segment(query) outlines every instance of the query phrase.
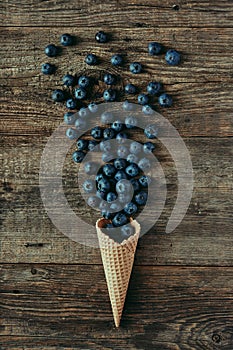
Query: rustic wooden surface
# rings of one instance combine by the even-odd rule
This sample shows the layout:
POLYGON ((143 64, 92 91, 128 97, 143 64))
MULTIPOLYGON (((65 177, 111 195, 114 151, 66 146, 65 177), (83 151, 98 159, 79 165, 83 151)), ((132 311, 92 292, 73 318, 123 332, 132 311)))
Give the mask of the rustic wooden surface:
MULTIPOLYGON (((109 349, 202 350, 233 349, 233 293, 233 250, 232 246, 233 210, 232 164, 233 108, 233 58, 232 38, 233 32, 233 4, 231 0, 211 1, 179 0, 175 11, 173 1, 125 0, 90 1, 56 0, 45 1, 35 0, 2 0, 0 5, 1 17, 1 108, 0 112, 1 134, 0 140, 1 158, 1 190, 0 226, 1 230, 0 305, 0 350, 109 349), (101 56, 103 63, 90 71, 97 77, 109 69, 108 60, 113 52, 124 52, 128 61, 139 60, 145 63, 145 73, 133 79, 125 67, 121 73, 126 81, 133 81, 143 89, 149 79, 160 78, 175 98, 174 108, 162 112, 178 130, 186 143, 193 161, 195 184, 192 201, 184 220, 171 235, 164 234, 164 229, 175 201, 177 186, 176 171, 171 157, 161 145, 158 150, 158 157, 165 172, 168 185, 168 199, 163 213, 155 228, 140 239, 120 330, 114 327, 99 250, 83 246, 70 240, 54 227, 43 208, 38 185, 40 158, 48 137, 63 119, 64 107, 50 102, 52 88, 61 86, 60 77, 67 72, 86 72, 83 57, 91 50, 101 56), (46 59, 43 53, 44 46, 50 42, 56 43, 63 32, 74 33, 78 39, 77 46, 64 49, 62 55, 55 60, 59 67, 54 77, 40 76, 40 66, 46 59), (179 67, 168 67, 161 58, 155 59, 147 56, 146 44, 153 39, 182 52, 183 60, 179 67), (112 33, 112 41, 107 45, 99 45, 92 39, 99 28, 112 33)), ((75 185, 75 169, 68 157, 64 169, 64 188, 70 204, 79 215, 91 218, 84 207, 77 209, 80 198, 75 185)))

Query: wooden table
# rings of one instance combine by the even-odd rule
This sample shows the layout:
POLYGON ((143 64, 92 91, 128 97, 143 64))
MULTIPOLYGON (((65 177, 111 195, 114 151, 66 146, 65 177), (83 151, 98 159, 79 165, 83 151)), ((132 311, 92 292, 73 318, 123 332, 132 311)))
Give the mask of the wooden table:
MULTIPOLYGON (((1 300, 0 350, 109 349, 153 349, 160 350, 233 349, 233 312, 232 181, 233 59, 233 5, 232 1, 180 0, 175 4, 169 0, 160 1, 86 0, 77 1, 1 0, 1 7, 1 151, 2 161, 0 169, 2 182, 1 189, 1 300), (145 73, 133 78, 126 66, 120 71, 125 81, 132 81, 145 90, 146 83, 154 78, 164 82, 166 90, 174 96, 175 103, 171 109, 160 111, 176 127, 189 149, 193 164, 195 183, 192 201, 183 221, 172 234, 164 234, 164 228, 174 205, 177 192, 176 171, 171 157, 165 149, 159 147, 158 156, 168 179, 168 199, 162 216, 154 229, 140 239, 120 330, 115 330, 99 250, 81 245, 70 240, 55 228, 45 212, 40 196, 38 181, 40 157, 49 136, 62 120, 65 107, 51 102, 51 91, 61 86, 61 76, 68 72, 78 73, 87 71, 83 59, 90 50, 102 58, 102 64, 92 69, 93 74, 99 77, 110 68, 108 61, 113 52, 124 52, 128 62, 139 61, 144 63, 145 73), (155 58, 147 56, 147 44, 151 41, 157 41, 182 52, 182 64, 178 67, 170 67, 165 64, 163 57, 155 58), (72 33, 79 39, 76 46, 64 49, 62 55, 54 60, 45 58, 43 49, 49 42, 58 43, 60 35, 65 32, 72 33), (56 62, 59 67, 54 77, 40 75, 40 65, 47 60, 56 62), (108 45, 97 44, 93 38, 99 28, 111 33, 112 39, 108 45)), ((73 162, 68 157, 64 171, 66 194, 72 206, 78 208, 80 199, 74 186, 75 171, 73 162)), ((89 218, 91 214, 82 207, 76 212, 89 218)), ((99 92, 104 86, 99 82, 99 92)))

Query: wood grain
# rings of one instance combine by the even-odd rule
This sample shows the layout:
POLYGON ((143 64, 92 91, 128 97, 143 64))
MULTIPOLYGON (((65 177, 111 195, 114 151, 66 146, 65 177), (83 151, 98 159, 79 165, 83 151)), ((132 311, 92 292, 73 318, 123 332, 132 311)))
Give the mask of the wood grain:
POLYGON ((11 264, 2 266, 1 273, 1 302, 2 313, 1 334, 1 345, 4 350, 9 348, 18 349, 24 348, 51 349, 56 346, 67 349, 123 349, 147 349, 152 347, 156 349, 182 349, 197 350, 212 349, 218 346, 229 350, 232 345, 232 294, 233 268, 204 268, 135 266, 133 272, 122 320, 122 325, 120 329, 115 329, 112 318, 111 310, 102 266, 48 265, 11 264))

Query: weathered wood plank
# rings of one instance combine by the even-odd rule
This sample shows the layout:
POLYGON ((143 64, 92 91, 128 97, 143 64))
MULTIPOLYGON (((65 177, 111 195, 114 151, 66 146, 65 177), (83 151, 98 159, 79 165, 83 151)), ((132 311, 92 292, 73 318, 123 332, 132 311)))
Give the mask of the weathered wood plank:
POLYGON ((140 267, 134 266, 120 330, 114 328, 108 294, 102 266, 50 265, 11 265, 1 266, 1 299, 0 303, 2 320, 0 329, 2 349, 23 349, 35 348, 52 349, 56 346, 68 348, 107 349, 147 349, 151 348, 200 350, 216 348, 217 345, 229 350, 232 345, 232 308, 233 268, 220 268, 154 267, 148 266, 140 267))
POLYGON ((41 1, 37 0, 16 2, 16 0, 3 0, 1 4, 2 24, 6 26, 48 26, 52 27, 56 26, 79 27, 85 25, 87 29, 95 27, 100 28, 119 28, 128 27, 133 28, 138 27, 143 28, 158 27, 175 27, 179 26, 196 27, 232 27, 232 2, 229 0, 222 0, 221 2, 214 0, 210 2, 206 0, 197 1, 195 0, 186 1, 182 0, 178 2, 179 11, 173 10, 174 1, 166 0, 161 3, 160 1, 145 1, 137 0, 125 2, 124 0, 108 0, 103 3, 101 0, 82 0, 78 2, 65 0, 61 1, 41 1))

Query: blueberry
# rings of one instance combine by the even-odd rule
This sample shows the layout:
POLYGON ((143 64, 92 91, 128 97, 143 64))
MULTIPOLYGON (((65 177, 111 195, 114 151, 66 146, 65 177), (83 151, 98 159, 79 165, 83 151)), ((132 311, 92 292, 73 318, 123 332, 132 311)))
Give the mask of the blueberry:
POLYGON ((141 170, 146 170, 150 169, 151 165, 150 161, 148 160, 150 159, 144 158, 143 158, 139 160, 138 164, 139 168, 143 169, 141 170))
POLYGON ((125 214, 121 213, 117 213, 113 218, 112 220, 112 224, 116 227, 122 226, 126 224, 128 221, 127 216, 126 218, 125 214))
POLYGON ((147 138, 152 139, 156 138, 158 134, 158 126, 157 128, 156 124, 150 124, 149 126, 148 124, 144 130, 144 133, 147 138))
POLYGON ((116 78, 113 74, 107 73, 106 75, 105 73, 103 80, 105 84, 110 85, 114 85, 116 82, 116 78))
POLYGON ((95 38, 97 42, 102 43, 106 43, 108 40, 108 36, 105 32, 101 31, 100 31, 96 33, 95 38))
POLYGON ((144 142, 143 149, 143 150, 145 154, 149 154, 153 152, 155 148, 155 147, 154 143, 150 142, 146 142, 145 144, 144 142))
POLYGON ((106 128, 105 130, 104 128, 103 135, 104 139, 108 140, 109 139, 113 139, 115 135, 115 133, 114 129, 110 128, 106 128))
POLYGON ((97 126, 95 127, 91 130, 91 136, 95 139, 101 139, 103 135, 103 131, 102 131, 101 127, 97 126))
POLYGON ((54 57, 58 55, 58 46, 57 48, 54 44, 50 44, 46 46, 44 51, 47 56, 50 57, 54 57))
POLYGON ((89 179, 88 179, 84 181, 83 186, 82 186, 84 191, 87 193, 91 193, 95 192, 96 188, 95 182, 93 180, 89 179))
POLYGON ((127 116, 125 119, 125 124, 126 128, 131 129, 137 126, 138 122, 136 117, 132 116, 127 116))
POLYGON ((100 150, 103 152, 109 152, 111 149, 111 142, 107 140, 103 141, 101 141, 100 144, 100 150))
POLYGON ((56 102, 61 102, 65 100, 65 94, 62 90, 58 89, 57 89, 53 91, 52 95, 52 99, 56 102))
POLYGON ((126 239, 131 236, 135 233, 135 229, 134 228, 131 224, 128 224, 121 227, 121 232, 122 238, 125 238, 126 239))
POLYGON ((117 195, 113 192, 110 192, 108 193, 106 198, 107 202, 110 202, 108 203, 115 201, 117 199, 117 195))
POLYGON ((75 122, 75 128, 78 130, 84 130, 86 127, 86 121, 83 119, 77 119, 75 122))
POLYGON ((101 213, 102 217, 106 219, 110 219, 114 217, 114 214, 107 210, 102 210, 101 213))
POLYGON ((131 215, 135 214, 138 210, 138 208, 136 204, 132 202, 129 202, 129 203, 125 205, 124 210, 124 211, 126 214, 131 216, 131 215))
POLYGON ((104 124, 108 124, 112 122, 114 118, 114 117, 113 113, 105 111, 105 113, 104 111, 101 115, 101 122, 104 124))
POLYGON ((149 100, 149 99, 148 95, 141 93, 143 94, 139 94, 138 97, 138 103, 142 105, 144 105, 148 104, 149 100))
POLYGON ((118 170, 114 177, 115 180, 118 181, 125 179, 129 178, 128 177, 124 171, 122 170, 118 170))
POLYGON ((73 44, 74 43, 74 39, 71 35, 66 33, 66 34, 61 35, 60 39, 60 43, 64 46, 69 46, 73 44))
POLYGON ((181 59, 181 57, 180 53, 179 53, 175 50, 173 49, 171 49, 167 51, 165 57, 166 62, 170 65, 173 65, 174 66, 179 64, 181 59))
POLYGON ((82 151, 75 151, 72 156, 73 161, 77 163, 81 163, 85 156, 85 153, 82 151))
POLYGON ((111 187, 110 184, 109 180, 108 180, 105 178, 104 178, 100 180, 97 185, 98 190, 107 193, 105 192, 109 192, 111 187))
POLYGON ((128 111, 133 111, 135 108, 135 104, 130 102, 127 100, 125 100, 122 105, 123 110, 128 111))
POLYGON ((130 153, 127 157, 127 161, 130 163, 137 163, 138 161, 138 156, 137 158, 136 154, 134 154, 130 153))
POLYGON ((112 102, 115 101, 116 97, 116 91, 112 89, 107 89, 109 90, 105 90, 103 94, 103 96, 104 100, 108 102, 112 102))
POLYGON ((127 164, 126 160, 121 158, 118 158, 114 160, 114 166, 117 170, 121 170, 125 168, 127 164))
POLYGON ((113 122, 111 126, 113 130, 114 129, 116 132, 120 132, 124 127, 124 125, 121 121, 117 120, 113 122))
POLYGON ((123 145, 119 145, 119 146, 117 150, 117 156, 121 158, 126 158, 128 153, 128 149, 127 147, 123 145))
POLYGON ((115 167, 113 166, 115 165, 109 164, 105 164, 103 167, 103 171, 104 175, 106 175, 108 177, 113 177, 115 175, 116 171, 115 167))
POLYGON ((129 83, 129 85, 128 83, 125 87, 125 93, 131 94, 135 94, 137 91, 137 89, 135 85, 129 83))
POLYGON ((97 172, 98 168, 98 164, 92 161, 88 161, 90 162, 86 162, 84 165, 84 170, 86 174, 91 175, 95 175, 97 172))
POLYGON ((102 154, 102 158, 103 162, 108 162, 115 158, 113 154, 109 152, 106 152, 102 154))
POLYGON ((138 180, 136 179, 130 179, 130 181, 133 187, 133 189, 136 193, 140 188, 140 185, 138 180))
POLYGON ((97 63, 97 56, 93 54, 87 54, 87 57, 86 55, 85 60, 86 64, 91 65, 96 65, 97 63))
POLYGON ((171 96, 165 93, 161 95, 160 95, 158 99, 160 106, 165 107, 169 107, 171 106, 173 101, 171 96))
POLYGON ((121 55, 117 54, 116 54, 112 56, 111 59, 111 64, 114 66, 118 66, 122 65, 123 61, 123 57, 121 55))
POLYGON ((150 105, 144 105, 142 108, 142 112, 146 115, 151 115, 155 112, 154 111, 150 105))
POLYGON ((85 88, 88 87, 90 83, 90 79, 86 76, 80 76, 78 80, 78 84, 81 88, 85 88))
POLYGON ((79 139, 76 144, 76 145, 78 149, 79 150, 83 150, 81 151, 86 150, 87 150, 88 145, 88 141, 83 139, 79 139))
POLYGON ((142 66, 141 64, 137 62, 132 62, 134 63, 131 63, 129 68, 131 73, 136 74, 140 73, 142 70, 142 66))
POLYGON ((123 204, 125 205, 131 201, 132 197, 132 195, 130 194, 120 193, 118 196, 118 201, 123 204))
POLYGON ((98 105, 94 102, 92 102, 88 104, 88 108, 91 113, 96 113, 98 110, 98 105))
POLYGON ((94 208, 98 208, 100 202, 100 198, 99 198, 96 196, 92 196, 88 198, 87 203, 88 205, 94 208))
POLYGON ((47 63, 43 64, 42 64, 41 68, 41 72, 46 75, 50 75, 54 73, 56 69, 56 68, 53 64, 47 63))
POLYGON ((151 95, 155 95, 159 93, 161 91, 162 87, 161 83, 153 81, 151 82, 147 85, 147 92, 151 95))
POLYGON ((126 174, 130 176, 130 177, 134 177, 138 175, 139 173, 139 169, 137 165, 138 164, 132 163, 125 169, 126 174))
POLYGON ((66 130, 66 136, 71 140, 77 139, 78 135, 77 130, 73 129, 74 128, 70 128, 66 130))
POLYGON ((128 135, 126 133, 122 132, 121 132, 117 134, 116 137, 116 141, 120 144, 121 144, 125 143, 128 138, 128 135))
POLYGON ((129 149, 131 153, 135 154, 139 154, 142 150, 142 146, 139 142, 133 141, 132 143, 131 141, 130 148, 131 149, 129 149))
POLYGON ((148 51, 149 55, 159 55, 162 51, 162 45, 156 42, 150 42, 148 45, 148 51))
POLYGON ((110 178, 109 180, 111 188, 112 189, 110 190, 115 192, 115 188, 117 180, 116 182, 115 178, 110 178))
POLYGON ((116 184, 116 191, 118 194, 122 193, 124 194, 132 192, 132 185, 129 180, 125 179, 123 179, 119 181, 116 184))
POLYGON ((77 108, 77 102, 76 100, 71 98, 72 99, 68 99, 66 102, 66 105, 67 109, 73 110, 77 108))
POLYGON ((76 81, 75 77, 69 74, 67 74, 63 77, 62 81, 63 79, 63 84, 68 87, 74 86, 76 81))
POLYGON ((82 107, 78 112, 78 113, 81 118, 85 118, 89 116, 90 112, 89 114, 89 109, 88 109, 84 107, 82 107))
POLYGON ((143 187, 148 187, 148 186, 151 182, 151 178, 148 176, 144 175, 140 177, 138 181, 139 181, 140 185, 143 187))
POLYGON ((68 125, 73 125, 75 122, 77 118, 76 119, 76 114, 72 112, 68 112, 64 114, 64 122, 68 125))
POLYGON ((75 94, 75 98, 81 100, 85 98, 87 94, 86 90, 80 87, 78 88, 76 88, 74 92, 75 94))
POLYGON ((147 200, 147 193, 145 191, 141 191, 135 195, 134 200, 137 203, 135 204, 141 205, 145 205, 147 200))
POLYGON ((94 140, 89 140, 88 145, 88 149, 89 151, 93 151, 96 150, 97 152, 98 148, 97 149, 98 142, 94 140))

